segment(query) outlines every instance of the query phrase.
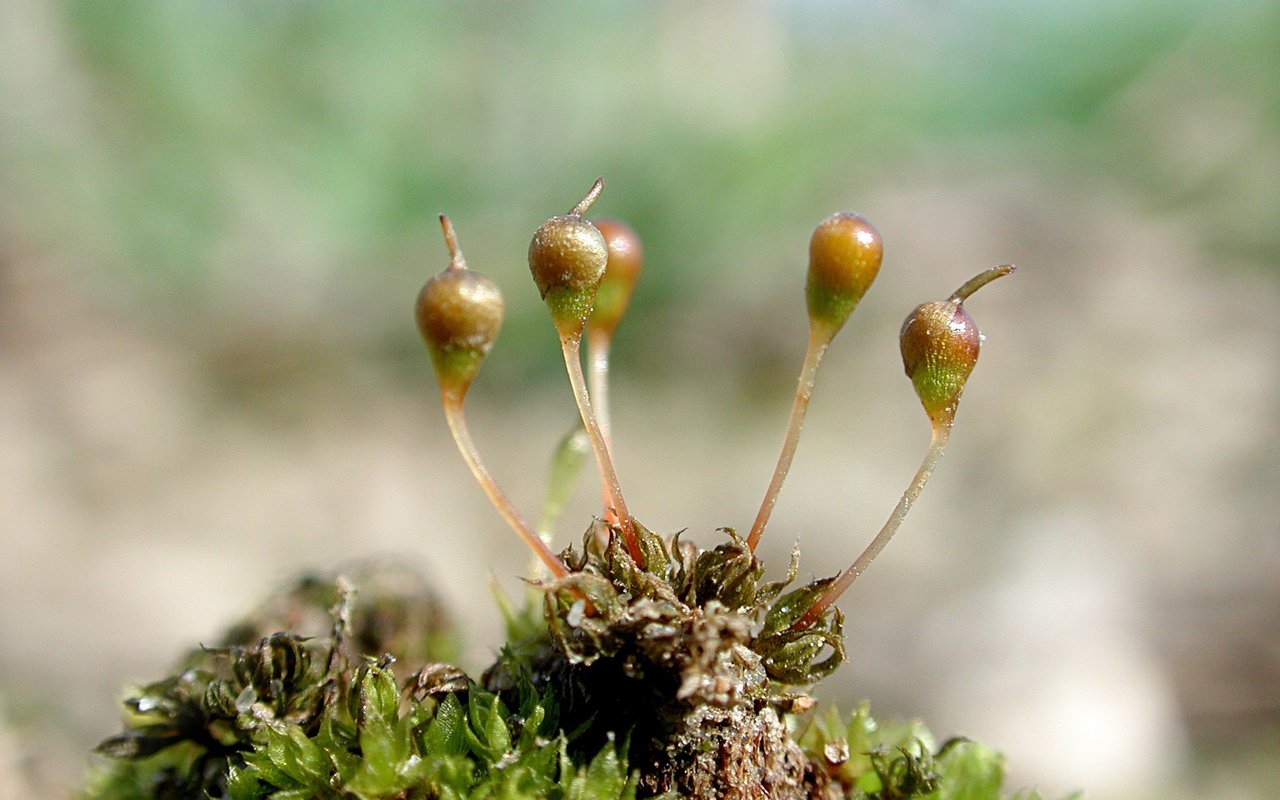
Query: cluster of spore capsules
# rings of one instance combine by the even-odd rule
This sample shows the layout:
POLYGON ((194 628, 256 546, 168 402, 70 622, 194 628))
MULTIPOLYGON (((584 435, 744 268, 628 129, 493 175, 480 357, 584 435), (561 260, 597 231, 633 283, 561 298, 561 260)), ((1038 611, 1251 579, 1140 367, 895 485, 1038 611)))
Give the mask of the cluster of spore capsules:
MULTIPOLYGON (((535 231, 527 254, 531 273, 554 322, 584 432, 601 476, 605 520, 610 534, 621 537, 631 558, 643 569, 645 556, 610 456, 608 400, 608 355, 614 333, 627 307, 642 264, 640 241, 630 227, 615 220, 588 220, 584 215, 604 188, 601 178, 567 214, 552 217, 535 231), (582 345, 587 338, 590 380, 582 368, 582 345)), ((570 576, 570 567, 549 547, 545 530, 541 535, 523 519, 484 465, 466 426, 464 404, 467 392, 499 332, 503 316, 502 294, 491 280, 467 268, 450 219, 439 216, 451 259, 449 265, 425 284, 416 302, 416 319, 438 377, 445 416, 460 453, 499 514, 532 551, 553 580, 570 576)), ((919 468, 885 525, 861 553, 791 625, 797 631, 814 625, 887 544, 918 497, 945 450, 963 388, 976 363, 983 337, 963 304, 976 290, 1016 269, 1003 264, 974 276, 946 299, 920 304, 905 319, 899 335, 903 364, 932 426, 930 445, 919 468)), ((877 230, 860 214, 838 211, 820 222, 811 236, 805 293, 809 320, 808 343, 779 460, 745 542, 753 553, 762 537, 795 454, 805 414, 822 357, 874 281, 882 263, 883 245, 877 230)))

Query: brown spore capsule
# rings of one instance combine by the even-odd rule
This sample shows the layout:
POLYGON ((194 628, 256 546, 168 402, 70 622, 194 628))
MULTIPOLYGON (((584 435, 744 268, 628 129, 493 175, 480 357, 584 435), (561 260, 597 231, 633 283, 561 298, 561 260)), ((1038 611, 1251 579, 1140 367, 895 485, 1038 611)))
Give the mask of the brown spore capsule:
POLYGON ((837 334, 877 277, 883 258, 883 246, 879 233, 862 215, 850 212, 839 212, 826 218, 815 228, 810 241, 810 258, 806 290, 806 296, 811 323, 822 330, 830 338, 837 334))
POLYGON ((604 237, 593 224, 581 216, 604 185, 599 179, 586 197, 569 214, 552 217, 537 229, 531 241, 528 256, 530 269, 541 296, 546 303, 559 333, 568 337, 580 336, 594 305, 596 294, 608 261, 608 249, 604 237))
POLYGON ((964 386, 978 359, 981 343, 981 335, 976 324, 960 302, 953 301, 933 301, 918 306, 905 320, 900 333, 900 345, 904 367, 927 414, 934 425, 948 424, 953 420, 964 386))
POLYGON ((597 294, 589 322, 591 329, 611 338, 629 306, 643 263, 643 253, 639 237, 626 223, 613 219, 599 219, 592 222, 605 239, 607 250, 607 264, 597 294))
POLYGON ((448 220, 442 216, 441 220, 453 258, 450 266, 427 281, 418 296, 415 306, 415 317, 419 331, 427 347, 443 392, 460 398, 466 392, 497 337, 502 323, 504 307, 502 296, 496 285, 486 277, 465 268, 448 220))

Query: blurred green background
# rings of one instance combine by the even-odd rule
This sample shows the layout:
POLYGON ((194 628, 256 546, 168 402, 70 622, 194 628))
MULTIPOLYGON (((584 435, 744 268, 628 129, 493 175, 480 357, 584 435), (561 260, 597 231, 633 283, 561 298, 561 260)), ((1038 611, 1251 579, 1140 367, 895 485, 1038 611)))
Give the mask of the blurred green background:
MULTIPOLYGON (((451 452, 409 310, 420 283, 447 263, 435 215, 451 215, 470 264, 504 287, 508 324, 472 395, 472 424, 500 479, 534 517, 551 447, 573 417, 553 333, 523 263, 529 234, 604 174, 608 187, 593 212, 627 219, 645 241, 647 273, 615 349, 615 431, 620 471, 633 511, 656 530, 690 529, 705 544, 717 525, 748 526, 775 457, 805 336, 800 287, 809 230, 842 207, 866 213, 887 243, 882 277, 828 358, 797 462, 765 545, 774 564, 801 538, 807 575, 839 570, 888 512, 923 450, 927 427, 896 361, 896 327, 914 303, 944 296, 975 271, 1012 260, 1024 270, 970 304, 991 340, 967 395, 951 454, 902 537, 846 600, 854 659, 821 693, 845 703, 869 695, 881 715, 923 715, 941 734, 968 733, 1008 752, 1015 782, 1103 798, 1272 796, 1280 774, 1280 455, 1280 223, 1280 6, 1270 2, 652 3, 6 2, 0 10, 0 541, 0 710, 11 725, 0 741, 16 793, 62 791, 77 780, 85 749, 112 730, 118 686, 150 677, 294 570, 389 551, 423 566, 469 630, 470 667, 482 666, 499 639, 488 574, 512 588, 525 560, 451 452)), ((588 480, 564 530, 566 544, 594 510, 588 480)))

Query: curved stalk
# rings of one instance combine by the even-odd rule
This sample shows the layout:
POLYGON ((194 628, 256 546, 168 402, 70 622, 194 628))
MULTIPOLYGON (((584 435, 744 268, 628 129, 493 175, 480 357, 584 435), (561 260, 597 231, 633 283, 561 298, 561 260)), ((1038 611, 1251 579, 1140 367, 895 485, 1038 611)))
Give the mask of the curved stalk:
MULTIPOLYGON (((612 337, 604 333, 588 329, 587 381, 589 394, 592 400, 604 445, 608 451, 612 451, 611 426, 611 418, 608 387, 609 359, 612 337)), ((609 485, 602 476, 601 487, 606 521, 615 524, 618 520, 612 509, 609 485)))
POLYGON ((611 337, 603 333, 589 330, 587 335, 588 341, 588 386, 601 432, 607 447, 611 447, 611 420, 608 390, 609 357, 611 346, 611 337))
POLYGON ((477 481, 497 511, 557 580, 569 574, 567 569, 538 534, 521 518, 514 506, 502 491, 481 460, 477 449, 467 427, 461 398, 443 392, 442 399, 446 421, 459 451, 477 481))
POLYGON ((645 563, 634 528, 634 523, 625 504, 618 478, 603 435, 592 406, 581 364, 581 335, 575 337, 561 336, 561 343, 566 367, 576 402, 595 455, 605 489, 606 503, 618 520, 630 555, 637 565, 644 567, 645 563))
POLYGON ((817 622, 825 612, 862 573, 871 562, 883 549, 896 532, 918 498, 945 450, 951 430, 949 423, 934 428, 929 448, 916 474, 881 530, 856 560, 845 570, 838 577, 809 609, 790 627, 794 630, 803 630, 817 622))
POLYGON ((816 326, 811 326, 809 339, 792 407, 788 426, 780 454, 770 483, 747 539, 748 548, 754 552, 768 522, 795 455, 808 405, 814 388, 817 371, 832 336, 822 334, 816 326))

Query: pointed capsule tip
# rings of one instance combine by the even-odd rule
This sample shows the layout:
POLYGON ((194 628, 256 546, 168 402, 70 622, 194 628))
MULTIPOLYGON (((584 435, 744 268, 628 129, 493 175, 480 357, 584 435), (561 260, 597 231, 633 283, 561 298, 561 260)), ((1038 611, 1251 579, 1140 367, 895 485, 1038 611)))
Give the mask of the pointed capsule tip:
POLYGON ((603 177, 598 177, 593 184, 587 193, 569 212, 568 216, 582 216, 598 198, 604 187, 604 181, 603 177))
POLYGON ((960 287, 947 299, 951 302, 962 303, 979 289, 997 279, 1013 273, 1017 270, 1017 266, 1012 264, 1004 264, 992 268, 976 275, 960 287))
POLYGON ((461 251, 453 224, 446 214, 440 212, 439 219, 445 241, 450 254, 449 269, 466 269, 466 263, 461 251))

